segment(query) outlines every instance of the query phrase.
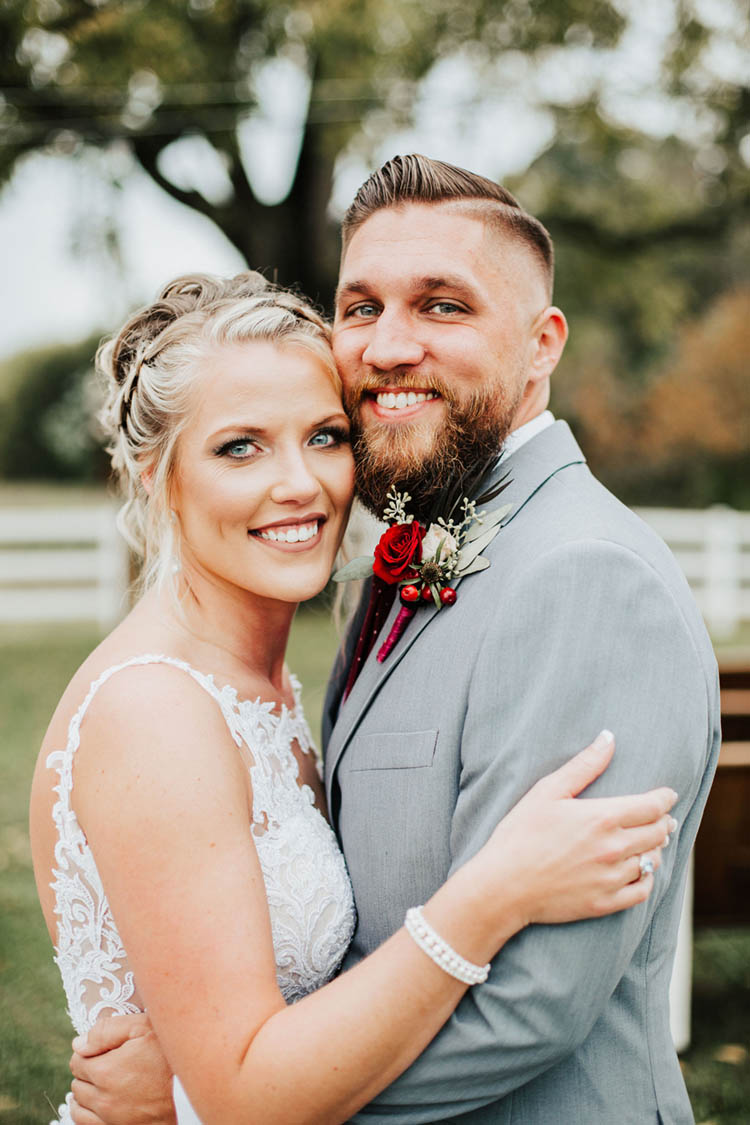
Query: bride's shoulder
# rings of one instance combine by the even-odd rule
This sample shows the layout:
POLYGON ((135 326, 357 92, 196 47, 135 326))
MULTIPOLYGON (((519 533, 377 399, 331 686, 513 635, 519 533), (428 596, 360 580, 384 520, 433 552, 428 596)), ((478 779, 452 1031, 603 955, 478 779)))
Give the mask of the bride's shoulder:
POLYGON ((183 660, 162 651, 134 651, 133 646, 112 644, 105 641, 87 657, 72 677, 51 720, 41 748, 42 756, 70 745, 72 729, 76 731, 76 741, 85 752, 86 744, 95 744, 98 758, 110 748, 115 754, 119 748, 132 747, 134 740, 167 746, 171 741, 183 746, 196 740, 196 732, 210 732, 214 739, 222 739, 230 733, 220 705, 221 700, 210 676, 202 675, 183 660))

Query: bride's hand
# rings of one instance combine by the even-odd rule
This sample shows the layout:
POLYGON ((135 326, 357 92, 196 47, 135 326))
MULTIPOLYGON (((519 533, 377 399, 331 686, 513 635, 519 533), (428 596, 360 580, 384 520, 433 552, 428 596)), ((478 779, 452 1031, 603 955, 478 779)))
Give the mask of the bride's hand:
POLYGON ((640 857, 651 860, 655 872, 660 866, 662 849, 677 824, 669 814, 678 796, 667 786, 632 796, 577 800, 577 796, 607 768, 614 750, 614 737, 606 730, 589 746, 556 771, 539 780, 500 823, 475 860, 500 861, 500 869, 518 881, 522 923, 559 923, 600 916, 625 909, 645 901, 654 886, 653 874, 641 874, 640 857))

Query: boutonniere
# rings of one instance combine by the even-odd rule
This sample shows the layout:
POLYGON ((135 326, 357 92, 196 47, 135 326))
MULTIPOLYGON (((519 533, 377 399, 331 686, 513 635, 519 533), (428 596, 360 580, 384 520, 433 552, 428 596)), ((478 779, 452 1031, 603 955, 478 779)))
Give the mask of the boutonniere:
POLYGON ((381 664, 392 650, 419 606, 433 604, 439 610, 456 602, 457 593, 451 584, 453 580, 488 568, 491 562, 480 555, 500 530, 500 523, 513 507, 509 504, 490 512, 477 512, 477 503, 464 497, 458 506, 458 514, 447 519, 440 516, 425 527, 408 513, 409 494, 392 489, 387 496, 388 504, 382 516, 388 526, 379 539, 372 557, 358 557, 335 573, 333 579, 337 582, 366 578, 373 574, 389 584, 398 585, 401 607, 387 638, 378 651, 377 659, 381 664))

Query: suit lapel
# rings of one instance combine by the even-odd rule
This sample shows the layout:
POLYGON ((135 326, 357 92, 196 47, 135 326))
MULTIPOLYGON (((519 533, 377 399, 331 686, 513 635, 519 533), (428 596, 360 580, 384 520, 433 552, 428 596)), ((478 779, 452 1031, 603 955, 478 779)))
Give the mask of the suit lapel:
MULTIPOLYGON (((351 739, 373 700, 439 611, 434 605, 419 609, 388 658, 380 665, 376 659, 378 649, 387 636, 401 605, 397 600, 370 655, 361 672, 348 699, 340 706, 328 743, 325 758, 328 807, 333 810, 331 789, 336 768, 351 739)), ((487 505, 487 510, 511 503, 512 509, 500 524, 499 537, 503 532, 503 528, 513 521, 535 493, 560 470, 572 464, 585 463, 585 459, 566 422, 558 421, 525 444, 508 458, 500 461, 488 486, 496 484, 508 473, 510 482, 501 494, 487 505)), ((337 692, 336 699, 340 699, 347 666, 336 675, 337 692)), ((481 572, 466 579, 482 580, 481 572)), ((484 553, 486 558, 492 551, 493 541, 484 553)), ((455 587, 465 579, 459 577, 452 582, 455 587)), ((329 687, 329 698, 333 704, 333 693, 329 687)), ((456 613, 455 606, 446 612, 456 613)), ((333 722, 333 713, 327 716, 333 722)))

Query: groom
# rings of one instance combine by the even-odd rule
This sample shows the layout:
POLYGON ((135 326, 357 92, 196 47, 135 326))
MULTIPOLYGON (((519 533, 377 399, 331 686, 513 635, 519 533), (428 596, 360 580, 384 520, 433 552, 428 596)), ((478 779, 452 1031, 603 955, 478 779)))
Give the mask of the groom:
MULTIPOLYGON (((718 687, 713 652, 686 584, 665 546, 592 477, 567 426, 547 413, 549 382, 568 334, 563 314, 551 304, 552 248, 547 231, 496 184, 437 161, 414 156, 392 159, 363 185, 345 219, 333 345, 355 426, 360 496, 379 515, 392 485, 410 494, 409 510, 418 518, 435 504, 448 473, 460 472, 502 448, 493 479, 510 481, 494 506, 513 505, 485 555, 490 569, 458 581, 456 605, 421 607, 383 664, 373 637, 360 636, 365 610, 361 607, 329 687, 324 720, 328 801, 354 884, 359 923, 347 964, 355 963, 401 926, 407 908, 423 901, 486 840, 495 824, 536 780, 609 727, 618 739, 613 763, 596 785, 597 794, 633 792, 668 783, 680 794, 676 832, 647 904, 624 913, 564 926, 531 926, 505 947, 486 984, 472 988, 449 1021, 413 1066, 354 1119, 371 1125, 446 1121, 476 1125, 517 1122, 523 1125, 682 1125, 693 1119, 670 1035, 667 995, 688 859, 719 751, 718 687)), ((394 603, 378 635, 383 642, 399 608, 394 603)), ((133 1108, 119 1120, 143 1121, 133 1108)))

